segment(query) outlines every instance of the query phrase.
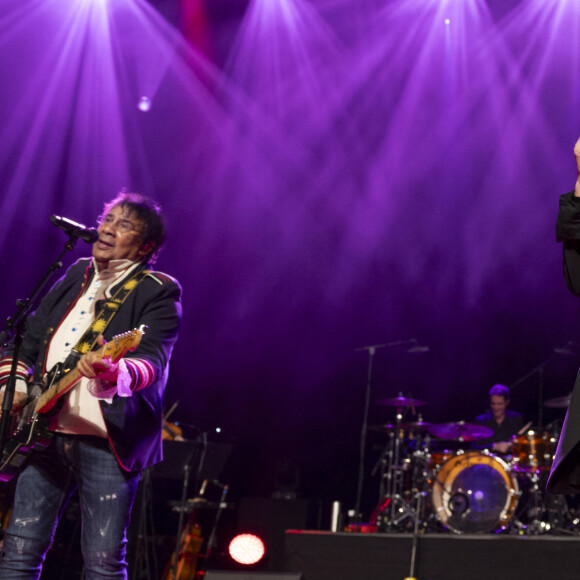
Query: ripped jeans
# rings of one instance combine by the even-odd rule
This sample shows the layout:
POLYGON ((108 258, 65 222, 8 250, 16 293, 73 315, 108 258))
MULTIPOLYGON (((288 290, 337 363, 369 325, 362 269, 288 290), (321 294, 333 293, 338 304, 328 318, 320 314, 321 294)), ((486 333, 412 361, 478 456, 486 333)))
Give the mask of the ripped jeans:
POLYGON ((82 520, 81 543, 86 580, 127 578, 126 550, 126 531, 140 476, 139 472, 126 472, 119 466, 107 440, 98 437, 56 434, 47 450, 32 454, 18 479, 12 517, 5 534, 2 556, 0 560, 0 579, 39 579, 45 556, 52 542, 60 516, 75 490, 78 486, 82 520))

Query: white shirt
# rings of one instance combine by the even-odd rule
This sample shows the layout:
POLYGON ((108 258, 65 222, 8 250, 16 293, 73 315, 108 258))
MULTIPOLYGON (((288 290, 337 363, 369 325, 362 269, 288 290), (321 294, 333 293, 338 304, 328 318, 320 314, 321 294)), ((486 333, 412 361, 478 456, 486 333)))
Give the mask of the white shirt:
MULTIPOLYGON (((56 364, 65 360, 68 355, 95 319, 95 304, 98 300, 111 297, 109 289, 131 274, 139 262, 125 260, 111 260, 105 270, 99 271, 96 262, 94 262, 96 271, 92 281, 56 330, 49 346, 46 369, 50 369, 56 364)), ((85 434, 107 437, 106 427, 99 404, 99 398, 105 398, 109 401, 116 391, 116 387, 98 380, 83 377, 69 392, 65 397, 63 408, 53 419, 51 427, 56 431, 73 434, 85 434)))

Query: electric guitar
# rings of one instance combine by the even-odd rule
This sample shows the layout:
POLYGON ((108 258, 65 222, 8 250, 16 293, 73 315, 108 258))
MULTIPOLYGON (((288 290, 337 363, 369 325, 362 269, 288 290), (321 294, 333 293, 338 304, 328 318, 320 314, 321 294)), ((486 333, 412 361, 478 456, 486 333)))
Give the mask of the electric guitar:
MULTIPOLYGON (((59 379, 58 372, 54 373, 55 378, 42 394, 27 404, 22 410, 18 426, 4 447, 0 464, 0 481, 9 481, 19 472, 28 456, 33 451, 45 449, 49 444, 54 433, 49 430, 51 411, 54 410, 60 398, 68 392, 81 380, 82 376, 75 367, 59 379)), ((100 359, 110 358, 111 362, 116 362, 129 351, 134 351, 139 344, 144 333, 144 326, 116 336, 111 341, 99 348, 96 352, 100 359)))

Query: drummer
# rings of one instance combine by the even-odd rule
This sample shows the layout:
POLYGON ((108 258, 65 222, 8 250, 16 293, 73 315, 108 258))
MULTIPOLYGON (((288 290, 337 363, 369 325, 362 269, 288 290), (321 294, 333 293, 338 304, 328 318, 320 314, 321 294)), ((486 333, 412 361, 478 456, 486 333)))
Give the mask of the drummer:
POLYGON ((500 384, 496 384, 489 390, 490 404, 490 410, 486 413, 479 415, 475 418, 476 422, 492 429, 494 434, 488 439, 477 441, 476 447, 489 450, 500 454, 509 454, 511 451, 511 442, 512 436, 516 435, 524 426, 524 419, 521 413, 507 409, 510 402, 508 386, 500 384))

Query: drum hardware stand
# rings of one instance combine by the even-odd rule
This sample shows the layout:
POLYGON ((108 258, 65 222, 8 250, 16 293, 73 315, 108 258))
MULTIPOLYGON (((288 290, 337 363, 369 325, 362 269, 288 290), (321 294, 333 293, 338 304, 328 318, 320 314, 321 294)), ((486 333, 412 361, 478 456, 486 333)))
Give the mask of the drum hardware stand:
POLYGON ((386 496, 385 483, 385 479, 389 478, 387 485, 390 493, 391 485, 391 465, 393 465, 392 442, 393 433, 389 433, 389 440, 383 449, 376 464, 371 472, 371 476, 375 476, 378 470, 380 469, 379 494, 378 501, 379 505, 384 501, 386 496), (388 469, 385 468, 385 465, 389 465, 388 469))
MULTIPOLYGON (((503 528, 509 533, 514 533, 518 535, 528 535, 528 529, 526 524, 524 524, 518 516, 517 509, 514 509, 512 516, 509 521, 503 528)), ((518 487, 517 496, 517 501, 519 504, 519 499, 522 497, 523 491, 522 489, 518 487)))
POLYGON ((423 438, 420 434, 415 440, 417 446, 408 459, 408 470, 401 465, 402 457, 400 446, 402 413, 398 409, 397 420, 397 428, 389 434, 389 440, 372 472, 373 476, 380 467, 380 479, 378 503, 375 512, 377 516, 377 531, 404 531, 408 531, 408 526, 401 530, 400 525, 408 519, 422 518, 421 506, 414 506, 416 494, 421 492, 425 493, 428 485, 427 459, 429 455, 430 436, 423 438), (407 471, 410 475, 410 489, 405 489, 405 481, 404 476, 407 471), (410 498, 406 494, 413 494, 410 498))
POLYGON ((386 474, 387 484, 386 494, 383 497, 390 499, 388 508, 390 512, 389 521, 396 524, 400 522, 395 520, 396 512, 402 509, 400 505, 402 501, 402 470, 400 464, 400 427, 402 419, 402 414, 398 408, 396 414, 395 432, 390 434, 390 448, 388 456, 390 460, 386 474))
POLYGON ((550 507, 546 506, 545 509, 548 515, 548 519, 552 522, 552 530, 559 533, 578 536, 580 533, 579 521, 571 512, 564 496, 554 496, 549 499, 554 502, 554 507, 550 507), (565 523, 558 520, 558 516, 565 518, 568 522, 568 527, 561 527, 565 523))
POLYGON ((430 521, 430 515, 423 514, 423 506, 420 499, 428 493, 426 488, 428 484, 427 478, 422 472, 421 475, 413 478, 412 484, 412 496, 408 499, 399 493, 387 498, 380 507, 379 517, 383 529, 378 531, 409 531, 409 525, 404 524, 413 522, 413 528, 417 527, 421 525, 423 530, 427 531, 430 521))
POLYGON ((402 469, 399 463, 400 459, 400 427, 403 416, 397 408, 396 421, 394 432, 389 433, 389 440, 372 472, 373 476, 380 465, 379 504, 377 519, 377 527, 381 531, 385 531, 392 526, 397 526, 409 516, 414 517, 414 512, 403 498, 402 493, 403 489, 402 469))
POLYGON ((544 533, 550 530, 550 524, 542 520, 541 517, 544 512, 544 501, 543 503, 542 493, 538 484, 539 480, 539 475, 535 471, 531 473, 529 478, 532 484, 531 496, 532 498, 532 503, 531 507, 532 519, 527 528, 531 534, 539 534, 544 533))
POLYGON ((525 526, 526 530, 529 535, 537 535, 551 533, 563 533, 567 534, 578 535, 578 531, 573 529, 566 528, 566 521, 572 526, 577 528, 573 517, 563 496, 554 496, 549 499, 553 503, 553 507, 547 505, 546 497, 540 484, 541 473, 535 471, 526 474, 532 483, 531 496, 531 500, 532 504, 530 508, 532 514, 532 518, 529 524, 525 526))

